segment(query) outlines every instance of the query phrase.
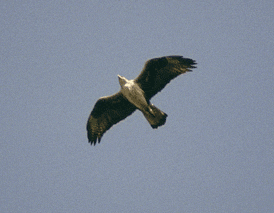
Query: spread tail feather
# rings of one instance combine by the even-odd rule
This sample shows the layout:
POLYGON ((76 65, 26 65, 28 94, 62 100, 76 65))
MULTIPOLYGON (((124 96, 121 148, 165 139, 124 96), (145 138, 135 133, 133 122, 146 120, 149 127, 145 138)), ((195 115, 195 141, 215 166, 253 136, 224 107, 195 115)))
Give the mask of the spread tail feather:
POLYGON ((150 104, 148 108, 149 109, 148 111, 144 111, 142 112, 145 117, 150 124, 153 129, 158 127, 164 125, 166 121, 167 114, 163 112, 152 104, 150 104))

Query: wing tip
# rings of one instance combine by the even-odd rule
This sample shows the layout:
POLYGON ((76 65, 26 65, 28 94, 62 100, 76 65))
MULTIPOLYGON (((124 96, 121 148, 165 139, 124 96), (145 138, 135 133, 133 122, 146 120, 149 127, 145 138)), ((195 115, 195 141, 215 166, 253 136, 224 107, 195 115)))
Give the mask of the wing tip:
POLYGON ((173 59, 177 59, 179 61, 184 63, 185 64, 186 62, 189 67, 187 68, 198 68, 194 65, 197 65, 196 61, 190 58, 186 58, 180 55, 169 55, 171 56, 166 56, 167 60, 168 58, 173 59))

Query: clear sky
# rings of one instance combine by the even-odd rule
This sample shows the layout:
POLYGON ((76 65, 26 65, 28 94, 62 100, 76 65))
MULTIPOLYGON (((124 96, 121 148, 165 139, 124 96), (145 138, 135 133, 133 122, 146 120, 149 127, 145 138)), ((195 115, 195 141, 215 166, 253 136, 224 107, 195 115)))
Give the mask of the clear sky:
POLYGON ((150 212, 274 212, 274 71, 274 1, 267 0, 257 1, 175 1, 142 1, 138 0, 122 1, 11 1, 0 2, 0 32, 1 112, 0 159, 1 172, 0 185, 0 212, 150 212), (117 73, 129 79, 135 78, 140 72, 146 60, 167 55, 182 55, 196 60, 198 64, 194 72, 177 77, 160 93, 151 100, 153 104, 168 114, 167 123, 154 131, 139 111, 110 129, 95 147, 89 144, 86 135, 86 123, 90 112, 99 97, 113 94, 120 89, 117 73))

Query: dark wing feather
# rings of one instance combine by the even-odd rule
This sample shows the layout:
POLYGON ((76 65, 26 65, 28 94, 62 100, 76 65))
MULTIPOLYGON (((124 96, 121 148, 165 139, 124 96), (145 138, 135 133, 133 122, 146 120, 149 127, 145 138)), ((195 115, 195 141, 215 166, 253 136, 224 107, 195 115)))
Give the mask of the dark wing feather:
POLYGON ((196 64, 194 60, 188 58, 184 58, 181 56, 165 56, 167 57, 155 58, 147 61, 142 71, 139 76, 134 81, 144 90, 145 94, 147 100, 149 100, 156 94, 160 91, 173 79, 179 75, 192 70, 189 69, 196 67, 194 65, 196 64))
POLYGON ((135 111, 136 107, 132 104, 126 99, 124 97, 121 92, 119 92, 115 94, 114 95, 100 98, 96 103, 89 117, 87 124, 87 132, 88 138, 90 143, 95 145, 98 138, 98 143, 99 143, 104 133, 109 129, 115 124, 124 119, 135 111))

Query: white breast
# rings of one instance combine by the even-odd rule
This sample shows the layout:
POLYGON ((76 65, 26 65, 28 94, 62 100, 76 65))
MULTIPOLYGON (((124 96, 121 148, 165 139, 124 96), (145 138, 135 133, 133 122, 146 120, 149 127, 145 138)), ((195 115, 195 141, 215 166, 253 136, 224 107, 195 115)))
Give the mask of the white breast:
POLYGON ((141 110, 145 108, 148 104, 144 96, 144 93, 142 89, 132 80, 130 80, 122 87, 121 91, 124 96, 133 104, 138 108, 141 110))

